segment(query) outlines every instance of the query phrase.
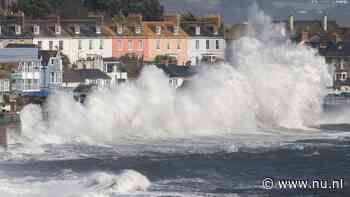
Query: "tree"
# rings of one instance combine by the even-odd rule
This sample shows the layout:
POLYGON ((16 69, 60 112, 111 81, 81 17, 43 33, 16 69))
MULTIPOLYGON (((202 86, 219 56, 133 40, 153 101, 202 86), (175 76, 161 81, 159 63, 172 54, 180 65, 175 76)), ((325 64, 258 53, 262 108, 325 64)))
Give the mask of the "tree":
POLYGON ((138 58, 135 54, 127 54, 121 57, 120 56, 120 60, 122 64, 122 68, 121 68, 123 71, 128 73, 128 77, 133 78, 137 78, 140 74, 143 68, 142 59, 138 58))
POLYGON ((157 55, 154 60, 155 63, 158 64, 176 64, 178 63, 176 58, 172 56, 166 55, 157 55))
POLYGON ((84 6, 88 7, 90 11, 104 12, 106 15, 110 16, 119 15, 121 12, 124 16, 128 16, 130 13, 134 13, 141 14, 144 16, 145 20, 158 20, 162 17, 164 9, 162 5, 160 4, 159 0, 86 0, 84 4, 84 6))
POLYGON ((185 12, 181 14, 181 21, 197 21, 197 19, 195 15, 189 11, 185 11, 185 12))
POLYGON ((40 18, 48 16, 51 13, 52 9, 51 4, 46 0, 18 0, 16 7, 17 11, 23 11, 27 17, 28 16, 29 16, 33 18, 40 18))

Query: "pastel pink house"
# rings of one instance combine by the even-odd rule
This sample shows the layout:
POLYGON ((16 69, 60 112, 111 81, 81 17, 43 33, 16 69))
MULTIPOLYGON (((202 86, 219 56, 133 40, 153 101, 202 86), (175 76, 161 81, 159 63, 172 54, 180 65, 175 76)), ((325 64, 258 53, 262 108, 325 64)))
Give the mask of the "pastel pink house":
POLYGON ((148 59, 148 54, 147 52, 149 48, 148 43, 146 37, 144 33, 144 26, 142 20, 142 15, 129 15, 125 21, 121 21, 112 25, 112 27, 114 34, 112 41, 112 56, 118 58, 127 54, 135 54, 139 57, 144 59, 148 59))

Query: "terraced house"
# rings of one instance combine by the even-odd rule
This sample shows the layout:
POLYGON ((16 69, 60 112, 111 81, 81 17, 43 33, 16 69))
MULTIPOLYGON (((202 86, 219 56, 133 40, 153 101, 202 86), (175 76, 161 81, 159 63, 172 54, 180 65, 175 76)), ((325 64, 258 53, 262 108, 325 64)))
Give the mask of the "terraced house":
POLYGON ((80 59, 86 59, 92 55, 99 55, 103 57, 112 57, 112 36, 109 31, 104 28, 103 23, 103 17, 95 16, 84 19, 63 19, 61 21, 59 17, 51 19, 41 20, 33 20, 28 23, 32 26, 33 34, 33 43, 43 50, 59 50, 70 59, 71 63, 76 63, 80 59))
POLYGON ((118 58, 127 54, 134 54, 143 59, 147 60, 151 59, 148 57, 149 53, 148 52, 149 48, 146 35, 145 36, 144 25, 142 15, 135 15, 131 14, 126 18, 120 17, 118 20, 117 17, 113 17, 113 22, 108 26, 113 33, 114 34, 113 38, 112 53, 114 57, 118 58))
POLYGON ((167 55, 173 57, 177 59, 178 65, 185 65, 188 60, 187 49, 187 40, 188 36, 182 29, 180 26, 180 15, 170 15, 165 17, 164 21, 148 21, 144 22, 144 28, 145 34, 147 38, 148 46, 147 56, 146 60, 153 61, 157 56, 162 55, 167 55))
POLYGON ((6 46, 6 45, 10 43, 27 44, 31 44, 33 40, 33 36, 32 36, 30 27, 24 25, 25 20, 24 19, 24 15, 17 15, 19 16, 5 17, 0 19, 0 48, 2 48, 6 46))
POLYGON ((187 40, 187 49, 188 58, 192 66, 198 65, 202 62, 212 64, 220 60, 223 60, 225 56, 226 45, 221 25, 221 17, 218 15, 213 15, 211 16, 203 17, 199 17, 194 20, 190 21, 182 21, 181 25, 184 30, 189 36, 187 40))

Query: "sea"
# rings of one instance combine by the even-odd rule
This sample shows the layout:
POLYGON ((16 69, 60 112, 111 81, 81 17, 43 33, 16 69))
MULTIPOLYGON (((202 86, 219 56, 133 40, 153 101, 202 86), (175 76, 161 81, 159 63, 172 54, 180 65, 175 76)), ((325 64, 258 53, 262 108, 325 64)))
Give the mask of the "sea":
POLYGON ((0 154, 0 196, 13 197, 27 196, 32 197, 96 197, 129 196, 230 196, 238 197, 251 196, 308 196, 312 197, 325 196, 350 196, 350 129, 349 125, 327 125, 326 129, 305 131, 276 129, 277 130, 257 130, 246 135, 228 135, 207 137, 153 140, 147 142, 135 139, 130 143, 124 142, 117 145, 94 145, 78 144, 44 145, 40 147, 28 147, 18 144, 12 144, 0 154), (343 180, 343 185, 336 188, 280 188, 277 184, 271 189, 264 189, 263 181, 268 178, 275 181, 288 180, 326 181, 343 180))

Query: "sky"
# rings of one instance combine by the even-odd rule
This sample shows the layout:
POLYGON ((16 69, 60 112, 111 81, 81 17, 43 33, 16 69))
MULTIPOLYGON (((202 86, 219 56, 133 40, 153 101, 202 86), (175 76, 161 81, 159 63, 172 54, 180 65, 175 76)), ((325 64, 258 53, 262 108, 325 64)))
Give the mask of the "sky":
POLYGON ((286 20, 289 15, 294 15, 297 20, 306 20, 321 19, 323 15, 328 15, 330 20, 335 20, 340 24, 344 26, 350 26, 350 23, 346 19, 350 17, 350 0, 348 4, 335 4, 336 0, 317 0, 322 3, 318 5, 312 4, 312 0, 160 0, 165 7, 165 11, 190 11, 196 14, 203 15, 210 13, 220 13, 223 17, 226 24, 233 24, 246 21, 249 8, 255 3, 263 10, 275 20, 286 20))

